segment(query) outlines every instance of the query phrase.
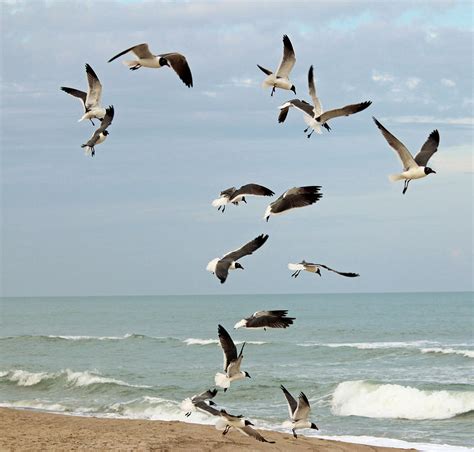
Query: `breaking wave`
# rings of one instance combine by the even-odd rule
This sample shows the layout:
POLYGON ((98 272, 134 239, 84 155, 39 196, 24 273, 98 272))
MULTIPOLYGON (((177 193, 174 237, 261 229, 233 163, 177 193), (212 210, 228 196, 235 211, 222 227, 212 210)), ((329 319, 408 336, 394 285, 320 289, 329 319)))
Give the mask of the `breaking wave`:
POLYGON ((464 356, 470 358, 474 358, 474 350, 467 350, 448 348, 434 347, 432 348, 425 348, 421 349, 422 354, 423 353, 431 353, 448 354, 448 355, 452 354, 464 356))
MULTIPOLYGON (((192 338, 188 338, 182 341, 182 342, 187 344, 188 345, 204 345, 219 344, 219 340, 217 339, 206 339, 192 338)), ((259 345, 267 344, 268 343, 264 341, 235 341, 234 343, 237 345, 241 344, 244 342, 246 342, 246 344, 259 345)))
POLYGON ((141 340, 146 339, 156 340, 164 342, 169 341, 176 341, 180 339, 172 337, 162 337, 150 336, 142 334, 132 333, 128 333, 121 336, 103 336, 81 335, 40 335, 36 336, 32 335, 12 336, 8 336, 0 337, 0 340, 32 340, 30 339, 37 340, 62 341, 111 341, 132 340, 137 339, 141 340))
POLYGON ((426 420, 431 419, 435 420, 452 418, 469 412, 474 411, 474 392, 438 390, 431 391, 418 389, 413 387, 393 384, 379 384, 361 380, 340 383, 334 391, 331 402, 331 407, 333 414, 341 416, 361 416, 375 418, 395 418, 415 420, 426 420))

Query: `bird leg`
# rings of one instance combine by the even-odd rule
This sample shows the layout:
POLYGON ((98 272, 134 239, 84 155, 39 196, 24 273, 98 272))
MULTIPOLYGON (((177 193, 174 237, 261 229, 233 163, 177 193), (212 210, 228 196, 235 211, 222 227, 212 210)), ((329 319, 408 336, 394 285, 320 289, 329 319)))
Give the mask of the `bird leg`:
POLYGON ((308 126, 305 130, 304 128, 304 133, 307 133, 310 127, 308 126))
POLYGON ((297 433, 296 435, 295 429, 292 429, 292 432, 295 439, 297 438, 297 433))
POLYGON ((408 185, 411 180, 412 179, 407 179, 409 180, 405 180, 404 184, 404 188, 402 193, 405 194, 408 188, 408 185))
POLYGON ((130 66, 130 70, 134 71, 140 68, 141 66, 141 64, 138 64, 137 62, 137 64, 131 67, 130 66))
POLYGON ((271 95, 272 97, 275 91, 275 85, 272 87, 271 95))
POLYGON ((229 424, 228 426, 227 424, 226 426, 222 434, 222 435, 226 435, 228 432, 230 428, 229 424))
POLYGON ((93 146, 91 149, 91 157, 94 157, 95 153, 95 149, 93 146))
POLYGON ((310 138, 313 133, 314 133, 314 129, 310 132, 311 133, 307 135, 307 138, 310 138))
POLYGON ((95 125, 92 119, 90 118, 89 118, 91 123, 92 123, 93 126, 95 126, 95 125))
POLYGON ((191 414, 191 412, 188 412, 184 414, 186 415, 184 416, 189 417, 191 414))
POLYGON ((242 199, 243 202, 247 204, 247 202, 244 196, 242 199))

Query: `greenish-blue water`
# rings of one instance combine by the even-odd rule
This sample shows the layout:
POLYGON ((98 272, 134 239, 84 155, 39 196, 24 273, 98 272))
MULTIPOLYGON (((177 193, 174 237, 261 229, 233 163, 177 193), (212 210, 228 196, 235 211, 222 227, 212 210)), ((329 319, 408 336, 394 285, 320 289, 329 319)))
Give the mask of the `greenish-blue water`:
POLYGON ((242 368, 253 378, 233 383, 228 393, 219 392, 215 401, 230 412, 247 415, 259 427, 279 429, 287 417, 287 407, 279 387, 282 383, 293 393, 305 392, 312 405, 312 418, 321 430, 316 434, 328 437, 343 437, 384 444, 388 437, 427 445, 473 446, 474 388, 472 377, 474 353, 472 293, 416 293, 410 294, 273 295, 224 296, 11 298, 1 298, 0 367, 0 406, 19 407, 98 416, 183 420, 212 423, 212 419, 196 412, 188 420, 180 410, 180 403, 184 398, 214 386, 214 374, 222 370, 222 353, 217 342, 217 325, 222 324, 236 341, 247 341, 242 368), (262 309, 287 309, 296 322, 287 330, 233 330, 233 325, 242 318, 262 309))

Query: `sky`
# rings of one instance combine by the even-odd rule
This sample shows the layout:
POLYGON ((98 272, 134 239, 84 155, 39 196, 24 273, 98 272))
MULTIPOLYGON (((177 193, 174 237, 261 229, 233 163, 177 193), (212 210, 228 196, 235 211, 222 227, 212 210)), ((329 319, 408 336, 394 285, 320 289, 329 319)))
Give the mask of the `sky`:
POLYGON ((145 1, 1 1, 1 296, 126 295, 450 291, 472 290, 473 162, 473 4, 469 1, 167 2, 145 1), (275 70, 281 59, 283 34, 290 36, 297 59, 291 76, 299 98, 308 100, 307 71, 314 64, 318 94, 325 109, 371 100, 372 107, 354 116, 332 120, 332 131, 306 139, 302 114, 291 110, 284 125, 277 122, 278 106, 294 97, 292 92, 278 90, 274 96, 260 86, 264 77, 256 64, 275 70), (222 189, 253 182, 265 185, 279 195, 292 186, 322 185, 323 200, 314 205, 263 221, 268 198, 251 198, 246 206, 229 206, 223 215, 210 205, 222 189), (103 84, 103 105, 115 105, 115 115, 107 141, 96 148, 95 158, 86 157, 80 147, 95 131, 90 123, 77 121, 82 114, 80 103, 58 89, 62 86, 86 89, 84 63, 90 63, 103 84), (371 120, 374 115, 415 154, 434 128, 440 130, 440 146, 429 165, 438 173, 411 183, 406 195, 402 196, 403 183, 390 183, 387 175, 401 171, 400 162, 371 120), (119 61, 106 61, 121 50, 146 41, 154 54, 177 51, 186 55, 193 74, 194 87, 188 90, 170 69, 130 71, 119 61), (266 244, 253 255, 242 259, 245 270, 232 272, 224 285, 204 269, 208 261, 240 246, 264 232, 270 235, 266 244), (321 278, 305 272, 293 280, 286 264, 304 259, 362 275, 351 280, 326 271, 321 278))

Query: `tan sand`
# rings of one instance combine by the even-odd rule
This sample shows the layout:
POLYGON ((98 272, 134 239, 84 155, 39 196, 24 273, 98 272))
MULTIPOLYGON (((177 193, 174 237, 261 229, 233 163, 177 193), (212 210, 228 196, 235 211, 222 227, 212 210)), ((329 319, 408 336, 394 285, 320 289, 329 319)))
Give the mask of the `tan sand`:
POLYGON ((290 435, 276 432, 260 431, 266 439, 276 441, 275 444, 260 443, 233 430, 224 436, 212 426, 185 423, 176 421, 170 422, 141 420, 104 419, 98 418, 70 416, 38 412, 0 408, 0 451, 103 451, 107 450, 122 451, 243 451, 282 451, 361 452, 394 452, 401 449, 359 445, 333 441, 306 438, 300 435, 297 440, 290 435))

